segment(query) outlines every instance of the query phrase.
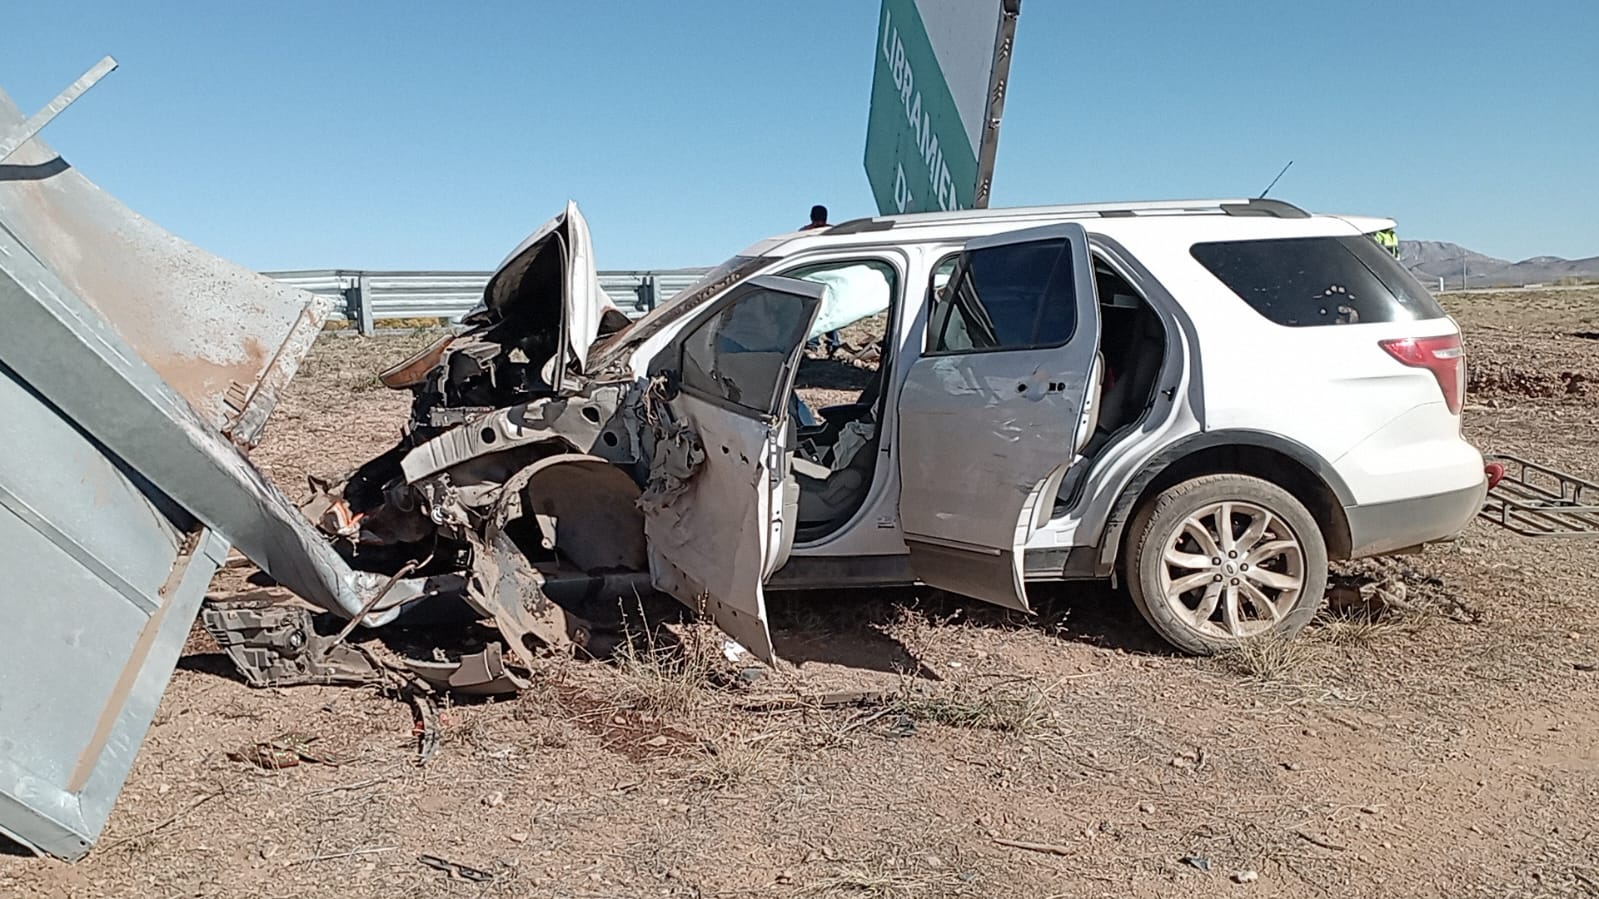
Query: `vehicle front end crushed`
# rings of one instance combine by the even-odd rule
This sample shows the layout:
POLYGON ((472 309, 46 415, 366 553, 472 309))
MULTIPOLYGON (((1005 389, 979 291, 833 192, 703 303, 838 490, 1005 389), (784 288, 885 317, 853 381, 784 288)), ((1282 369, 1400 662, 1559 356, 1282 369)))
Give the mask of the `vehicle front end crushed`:
POLYGON ((590 258, 573 255, 569 247, 588 241, 580 215, 572 205, 511 255, 485 291, 485 303, 466 318, 467 331, 443 338, 379 375, 384 386, 412 393, 411 411, 398 443, 341 478, 314 481, 302 509, 353 569, 389 579, 459 578, 460 594, 477 612, 496 621, 515 660, 530 665, 536 652, 590 651, 595 625, 562 596, 580 595, 591 609, 601 593, 613 601, 649 588, 649 560, 640 503, 659 502, 694 471, 700 452, 693 431, 674 426, 652 394, 663 387, 620 363, 594 374, 582 368, 588 347, 566 340, 584 322, 594 322, 591 344, 628 325, 627 319, 600 299, 590 258))

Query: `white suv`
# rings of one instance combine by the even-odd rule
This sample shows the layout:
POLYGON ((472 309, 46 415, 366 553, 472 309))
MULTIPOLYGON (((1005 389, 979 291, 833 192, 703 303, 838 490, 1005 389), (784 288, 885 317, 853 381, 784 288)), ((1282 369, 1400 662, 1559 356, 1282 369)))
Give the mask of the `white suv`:
POLYGON ((507 258, 465 334, 443 342, 383 376, 418 397, 405 439, 323 500, 356 565, 389 573, 453 544, 471 585, 468 598, 516 631, 495 591, 509 560, 532 571, 520 586, 644 571, 655 586, 697 606, 758 656, 772 658, 763 590, 919 582, 1025 611, 1027 581, 1122 578, 1147 621, 1175 647, 1202 654, 1259 634, 1294 635, 1318 610, 1330 561, 1403 550, 1456 535, 1481 507, 1486 488, 1483 459, 1460 435, 1465 371, 1458 326, 1371 235, 1394 227, 1384 219, 1309 214, 1277 200, 1235 200, 978 210, 872 218, 763 240, 634 323, 603 307, 584 222, 573 205, 507 258), (804 352, 807 339, 848 325, 853 346, 831 360, 804 352))

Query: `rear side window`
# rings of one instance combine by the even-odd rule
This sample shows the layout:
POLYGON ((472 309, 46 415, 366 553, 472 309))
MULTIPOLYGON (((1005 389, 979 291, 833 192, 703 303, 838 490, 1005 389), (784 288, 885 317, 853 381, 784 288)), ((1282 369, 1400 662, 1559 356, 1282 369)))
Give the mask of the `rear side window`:
POLYGON ((1066 241, 1055 239, 997 246, 962 254, 947 282, 940 287, 935 273, 928 345, 929 353, 953 353, 1057 346, 1069 341, 1076 328, 1076 308, 1071 255, 1066 241))
POLYGON ((1277 324, 1293 327, 1345 324, 1418 321, 1445 317, 1441 307, 1395 258, 1366 236, 1345 236, 1197 243, 1191 251, 1194 258, 1255 310, 1277 324))

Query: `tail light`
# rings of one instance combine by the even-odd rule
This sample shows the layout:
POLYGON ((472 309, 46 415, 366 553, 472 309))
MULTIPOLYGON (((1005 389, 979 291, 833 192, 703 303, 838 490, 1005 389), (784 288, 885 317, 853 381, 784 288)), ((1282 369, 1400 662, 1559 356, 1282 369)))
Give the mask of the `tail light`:
POLYGON ((1462 344, 1458 334, 1426 338, 1407 338, 1381 341, 1380 346, 1395 359, 1407 366, 1427 369, 1435 376, 1449 410, 1456 415, 1461 413, 1466 380, 1462 344))

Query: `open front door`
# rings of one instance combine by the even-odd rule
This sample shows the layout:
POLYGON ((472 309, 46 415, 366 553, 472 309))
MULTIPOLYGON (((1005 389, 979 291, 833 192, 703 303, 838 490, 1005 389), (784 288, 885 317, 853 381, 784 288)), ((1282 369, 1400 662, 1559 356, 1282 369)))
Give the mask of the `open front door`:
POLYGON ((660 428, 651 467, 651 483, 643 502, 654 586, 707 614, 724 631, 766 662, 774 659, 761 584, 784 563, 794 522, 785 515, 784 487, 789 475, 787 405, 804 340, 818 311, 824 288, 819 284, 774 277, 751 278, 707 310, 653 361, 650 374, 665 376, 669 421, 660 428))
POLYGON ((1047 518, 1063 475, 1076 457, 1079 426, 1097 353, 1099 321, 1086 234, 1081 225, 1065 224, 975 239, 965 246, 947 283, 930 298, 925 352, 911 367, 899 403, 900 515, 914 573, 929 585, 1026 611, 1021 552, 1030 533, 1047 518))

